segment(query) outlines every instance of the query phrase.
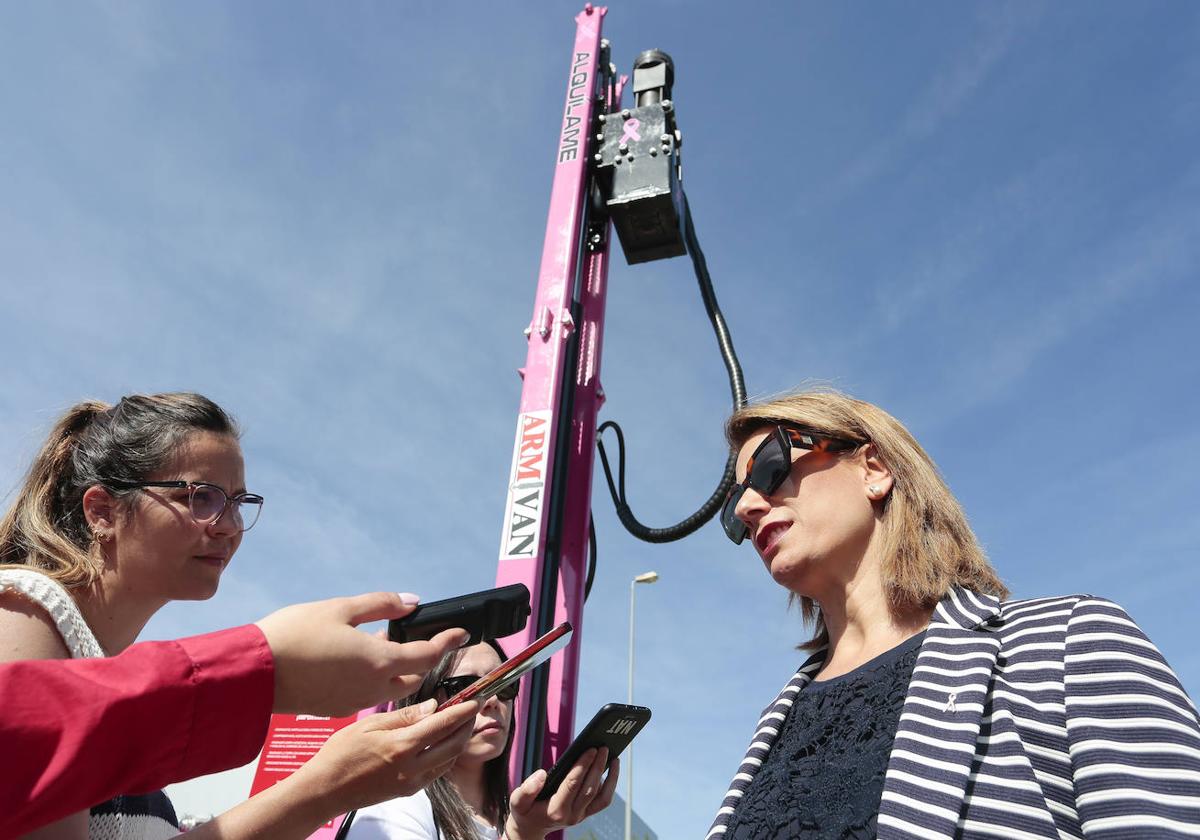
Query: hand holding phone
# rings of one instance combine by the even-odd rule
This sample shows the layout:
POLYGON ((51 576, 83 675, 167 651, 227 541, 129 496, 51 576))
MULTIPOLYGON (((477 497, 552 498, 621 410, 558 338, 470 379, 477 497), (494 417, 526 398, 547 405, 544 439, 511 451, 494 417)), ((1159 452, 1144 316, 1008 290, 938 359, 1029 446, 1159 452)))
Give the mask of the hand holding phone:
POLYGON ((430 639, 439 632, 452 628, 464 628, 470 633, 467 645, 504 637, 520 631, 525 627, 531 611, 529 590, 523 583, 506 586, 419 605, 415 610, 403 618, 391 620, 388 626, 388 637, 391 641, 404 642, 430 639))
POLYGON ((588 749, 607 747, 609 763, 619 755, 648 722, 651 716, 650 708, 617 703, 609 703, 602 707, 572 742, 549 771, 545 784, 538 796, 538 800, 547 800, 557 791, 569 772, 588 749))
POLYGON ((545 662, 555 653, 566 646, 572 634, 572 625, 568 622, 563 622, 481 678, 439 705, 438 711, 472 699, 483 702, 517 680, 522 676, 545 662))

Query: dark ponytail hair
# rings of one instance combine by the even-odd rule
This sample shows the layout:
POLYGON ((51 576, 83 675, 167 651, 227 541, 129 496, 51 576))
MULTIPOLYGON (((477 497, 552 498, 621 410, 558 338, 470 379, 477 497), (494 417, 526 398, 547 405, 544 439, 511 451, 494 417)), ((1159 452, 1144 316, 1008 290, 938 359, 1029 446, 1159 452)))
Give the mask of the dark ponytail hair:
MULTIPOLYGON (((192 392, 126 396, 113 406, 97 401, 84 401, 72 407, 59 419, 31 465, 14 502, 0 522, 0 565, 35 567, 68 588, 89 585, 97 579, 101 567, 91 554, 94 540, 84 514, 82 499, 86 489, 113 479, 130 482, 142 481, 165 465, 190 433, 204 431, 236 437, 240 434, 234 419, 208 398, 192 392)), ((108 488, 115 497, 129 493, 108 488)))

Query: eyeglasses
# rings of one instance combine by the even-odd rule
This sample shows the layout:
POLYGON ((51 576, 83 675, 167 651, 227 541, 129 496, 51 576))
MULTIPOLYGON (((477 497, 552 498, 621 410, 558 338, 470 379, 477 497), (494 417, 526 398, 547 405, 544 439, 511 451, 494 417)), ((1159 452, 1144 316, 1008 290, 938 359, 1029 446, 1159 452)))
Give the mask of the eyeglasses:
POLYGON ((831 437, 807 430, 781 426, 775 427, 756 449, 747 461, 745 479, 730 489, 720 515, 721 524, 729 539, 736 544, 741 544, 748 533, 748 527, 736 514, 737 505, 747 489, 752 489, 763 495, 769 495, 775 492, 790 474, 792 465, 791 450, 795 448, 813 451, 842 452, 855 449, 862 444, 853 441, 831 437))
MULTIPOLYGON (((446 678, 438 682, 435 688, 435 693, 444 699, 452 697, 482 678, 478 675, 465 674, 446 678)), ((515 681, 501 689, 494 696, 505 702, 513 700, 517 697, 520 683, 515 681)))
POLYGON ((206 525, 217 523, 229 510, 232 519, 228 521, 237 526, 240 532, 249 531, 254 525, 260 516, 264 498, 258 494, 242 493, 230 498, 219 485, 202 482, 168 481, 155 481, 133 482, 111 479, 107 479, 102 482, 115 490, 152 488, 189 489, 189 507, 191 515, 197 523, 206 525))

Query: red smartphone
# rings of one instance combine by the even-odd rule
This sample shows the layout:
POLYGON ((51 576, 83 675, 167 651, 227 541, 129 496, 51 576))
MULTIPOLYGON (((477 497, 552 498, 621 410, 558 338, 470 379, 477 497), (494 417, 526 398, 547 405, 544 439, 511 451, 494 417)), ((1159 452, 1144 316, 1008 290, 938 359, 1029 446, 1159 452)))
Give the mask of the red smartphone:
POLYGON ((571 637, 573 628, 569 622, 563 622, 481 678, 438 706, 438 711, 472 699, 483 701, 497 693, 527 673, 545 662, 554 654, 566 646, 571 637))

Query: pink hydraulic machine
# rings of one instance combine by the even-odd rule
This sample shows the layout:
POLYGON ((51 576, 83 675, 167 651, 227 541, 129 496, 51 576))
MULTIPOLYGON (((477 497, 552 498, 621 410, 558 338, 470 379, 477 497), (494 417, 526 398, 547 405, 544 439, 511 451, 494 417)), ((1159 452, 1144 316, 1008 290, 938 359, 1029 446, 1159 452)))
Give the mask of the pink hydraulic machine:
POLYGON ((578 17, 555 163, 548 218, 531 321, 524 331, 528 345, 495 585, 525 583, 532 595, 532 619, 514 641, 517 650, 565 619, 576 628, 570 646, 528 677, 516 702, 511 773, 515 784, 540 767, 549 767, 570 742, 573 730, 584 604, 594 571, 595 543, 590 514, 593 459, 599 433, 613 427, 620 450, 616 482, 602 445, 599 452, 620 520, 637 538, 664 543, 690 534, 714 516, 733 479, 733 458, 728 460, 717 488, 697 512, 670 528, 650 528, 637 521, 625 500, 623 439, 620 428, 610 421, 597 428, 597 415, 604 398, 599 379, 610 249, 610 230, 615 228, 629 264, 690 254, 725 364, 735 407, 745 404, 744 381, 696 238, 681 183, 680 140, 672 94, 674 67, 669 56, 655 49, 641 54, 633 67, 633 101, 625 108, 621 101, 628 79, 617 74, 601 31, 607 8, 587 5, 578 17))

